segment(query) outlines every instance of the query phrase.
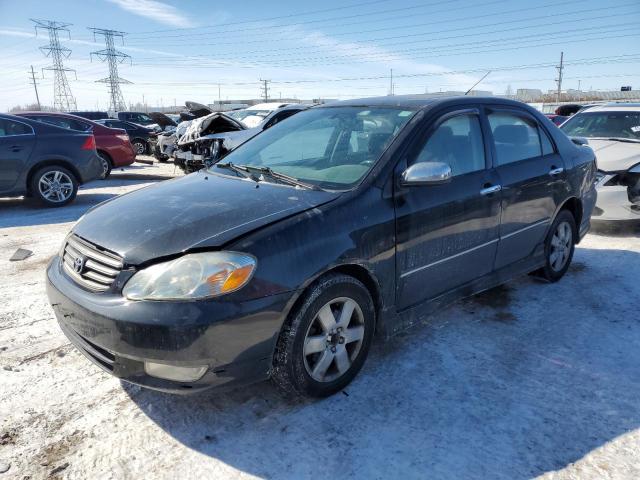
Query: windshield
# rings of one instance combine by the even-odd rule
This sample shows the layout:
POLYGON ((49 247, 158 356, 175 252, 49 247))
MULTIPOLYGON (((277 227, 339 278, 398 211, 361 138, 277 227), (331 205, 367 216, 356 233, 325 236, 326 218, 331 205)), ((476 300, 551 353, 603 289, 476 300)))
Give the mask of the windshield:
POLYGON ((371 168, 391 141, 413 115, 414 111, 391 108, 342 107, 326 107, 307 110, 290 117, 286 122, 278 123, 224 157, 224 163, 270 168, 274 171, 326 189, 344 190, 355 186, 371 168))
POLYGON ((570 136, 578 136, 596 138, 624 138, 640 140, 640 112, 618 111, 610 111, 608 112, 587 112, 579 113, 569 119, 560 127, 563 132, 570 136))
POLYGON ((246 118, 252 116, 258 116, 262 118, 266 117, 271 111, 265 110, 252 110, 246 109, 244 110, 240 110, 229 112, 225 112, 225 114, 234 118, 241 121, 246 118))

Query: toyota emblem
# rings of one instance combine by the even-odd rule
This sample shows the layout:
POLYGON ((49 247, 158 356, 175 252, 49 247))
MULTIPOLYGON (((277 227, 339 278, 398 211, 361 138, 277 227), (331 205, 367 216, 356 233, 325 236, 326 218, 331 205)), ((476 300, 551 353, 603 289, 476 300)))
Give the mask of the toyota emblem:
POLYGON ((73 268, 76 273, 80 274, 84 268, 85 260, 83 257, 76 257, 73 263, 73 268))

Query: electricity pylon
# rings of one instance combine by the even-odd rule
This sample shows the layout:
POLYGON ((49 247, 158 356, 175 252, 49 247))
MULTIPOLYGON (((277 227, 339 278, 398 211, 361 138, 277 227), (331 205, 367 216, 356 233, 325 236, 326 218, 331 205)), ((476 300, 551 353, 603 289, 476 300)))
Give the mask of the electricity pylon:
POLYGON ((52 65, 42 69, 44 74, 44 70, 49 70, 54 72, 54 108, 63 111, 71 111, 77 108, 76 100, 73 96, 67 79, 66 72, 75 72, 75 70, 64 67, 63 58, 69 58, 71 51, 70 49, 61 45, 59 38, 59 32, 67 32, 70 39, 70 33, 68 28, 72 24, 46 20, 31 19, 35 24, 36 36, 39 29, 47 30, 49 39, 49 45, 40 47, 40 50, 48 57, 52 58, 52 65))
POLYGON ((131 57, 128 55, 115 49, 114 42, 114 37, 119 37, 123 39, 125 32, 96 28, 88 28, 94 33, 94 42, 97 35, 104 35, 106 49, 90 52, 91 59, 95 54, 100 60, 108 62, 109 72, 109 76, 105 78, 95 81, 107 84, 109 89, 110 101, 109 109, 115 111, 126 110, 126 104, 119 84, 130 84, 131 82, 120 77, 118 71, 118 64, 122 63, 127 60, 131 61, 131 57))

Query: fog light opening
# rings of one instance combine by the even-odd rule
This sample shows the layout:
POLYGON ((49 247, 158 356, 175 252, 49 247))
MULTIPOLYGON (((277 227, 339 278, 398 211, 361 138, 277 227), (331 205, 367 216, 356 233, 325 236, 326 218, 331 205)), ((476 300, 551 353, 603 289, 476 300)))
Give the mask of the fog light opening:
POLYGON ((147 374, 154 377, 173 381, 186 382, 193 382, 199 380, 206 373, 208 366, 206 365, 202 366, 186 367, 150 362, 146 361, 144 364, 144 369, 147 374))

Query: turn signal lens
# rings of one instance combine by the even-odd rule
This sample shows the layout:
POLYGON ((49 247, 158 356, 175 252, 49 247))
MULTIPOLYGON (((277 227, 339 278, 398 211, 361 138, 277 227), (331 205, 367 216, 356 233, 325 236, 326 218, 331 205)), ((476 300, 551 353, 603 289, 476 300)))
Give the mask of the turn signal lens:
POLYGON ((231 292, 238 289, 246 283, 247 283, 253 272, 253 265, 248 265, 241 267, 232 272, 224 282, 220 290, 223 293, 231 292))

